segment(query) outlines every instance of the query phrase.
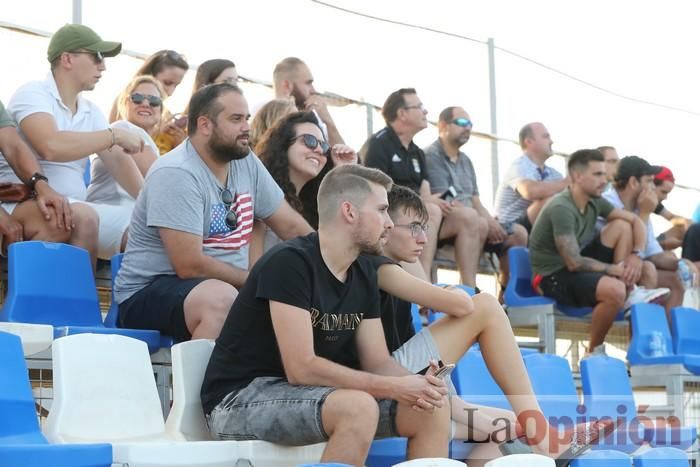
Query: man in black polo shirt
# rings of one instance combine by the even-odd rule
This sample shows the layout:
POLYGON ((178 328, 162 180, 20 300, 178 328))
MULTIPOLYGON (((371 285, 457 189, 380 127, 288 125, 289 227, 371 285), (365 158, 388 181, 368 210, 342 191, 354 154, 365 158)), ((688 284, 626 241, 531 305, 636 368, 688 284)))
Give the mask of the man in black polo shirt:
POLYGON ((459 269, 462 283, 474 287, 479 256, 473 254, 473 241, 475 229, 484 229, 482 237, 486 237, 486 226, 480 222, 478 216, 471 216, 465 207, 441 198, 441 193, 431 194, 431 188, 428 179, 424 152, 412 142, 415 134, 427 127, 427 112, 413 88, 401 88, 388 96, 381 111, 388 126, 375 134, 360 149, 360 158, 366 166, 379 169, 391 176, 395 184, 405 186, 420 194, 426 204, 429 215, 428 239, 425 245, 423 254, 420 259, 424 275, 407 263, 403 265, 407 270, 427 280, 430 276, 431 267, 437 246, 438 240, 454 239, 456 261, 459 269))

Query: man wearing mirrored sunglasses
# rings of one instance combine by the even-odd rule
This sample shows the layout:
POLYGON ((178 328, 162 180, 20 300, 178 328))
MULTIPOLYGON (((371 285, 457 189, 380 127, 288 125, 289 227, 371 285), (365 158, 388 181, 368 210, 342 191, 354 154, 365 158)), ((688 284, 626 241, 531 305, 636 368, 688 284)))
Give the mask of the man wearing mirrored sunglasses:
POLYGON ((216 339, 235 299, 248 277, 249 247, 255 218, 261 219, 283 240, 310 233, 312 229, 285 200, 281 190, 258 158, 251 154, 249 145, 248 104, 240 89, 230 84, 217 84, 203 87, 193 95, 188 106, 188 139, 152 165, 141 193, 134 208, 128 241, 121 268, 114 285, 115 299, 119 305, 118 326, 141 329, 156 329, 180 342, 195 338, 216 339))
MULTIPOLYGON (((527 231, 520 224, 515 224, 510 231, 506 231, 503 227, 486 209, 481 202, 474 167, 470 159, 460 148, 469 141, 473 124, 468 113, 462 107, 447 107, 440 114, 438 122, 439 138, 425 149, 428 177, 433 195, 448 193, 444 201, 452 206, 463 206, 466 212, 465 217, 468 222, 469 233, 465 240, 469 246, 462 246, 470 255, 471 266, 475 273, 482 250, 495 253, 502 259, 511 246, 525 246, 527 242, 527 231)), ((508 277, 508 261, 502 260, 499 263, 501 270, 500 284, 506 284, 508 277)))
POLYGON ((287 57, 278 63, 273 72, 273 85, 276 98, 293 98, 298 111, 309 111, 314 113, 325 138, 331 146, 338 144, 344 144, 344 140, 340 134, 322 96, 318 94, 313 85, 314 79, 308 66, 300 59, 296 57, 287 57))
POLYGON ((534 122, 526 125, 519 131, 519 140, 523 154, 512 163, 503 175, 495 197, 495 209, 498 221, 509 231, 516 222, 530 232, 537 216, 542 208, 551 197, 568 187, 569 179, 552 167, 545 164, 552 155, 552 138, 546 127, 541 122, 534 122))
MULTIPOLYGON (((86 203, 86 187, 84 178, 89 156, 96 154, 123 188, 135 198, 144 181, 129 153, 140 151, 143 147, 143 140, 136 134, 124 129, 111 129, 105 117, 97 106, 82 96, 82 91, 93 90, 106 68, 104 58, 116 56, 121 51, 121 43, 102 40, 90 27, 74 24, 68 24, 59 29, 52 37, 47 52, 47 58, 51 66, 50 72, 44 81, 31 82, 19 87, 8 104, 8 112, 18 124, 20 132, 38 157, 43 173, 57 192, 69 198, 74 216, 75 228, 70 242, 88 250, 93 258, 99 257, 108 259, 120 250, 123 236, 128 226, 130 213, 122 207, 91 203, 86 203)), ((0 181, 18 181, 4 160, 0 160, 0 181)))

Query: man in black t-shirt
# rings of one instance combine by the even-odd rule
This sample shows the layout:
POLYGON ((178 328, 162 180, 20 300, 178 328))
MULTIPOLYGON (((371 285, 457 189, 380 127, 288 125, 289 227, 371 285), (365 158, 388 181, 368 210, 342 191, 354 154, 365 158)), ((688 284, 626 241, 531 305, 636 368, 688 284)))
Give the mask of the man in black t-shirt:
POLYGON ((389 95, 382 108, 382 114, 386 122, 387 126, 369 138, 360 150, 360 158, 366 166, 376 168, 389 175, 395 184, 405 186, 422 196, 429 214, 429 224, 428 237, 420 263, 423 269, 403 264, 411 273, 426 280, 430 279, 432 264, 439 241, 448 240, 453 241, 455 250, 455 258, 461 277, 461 283, 474 287, 480 252, 478 247, 475 255, 474 240, 475 236, 486 238, 487 225, 481 221, 475 212, 460 203, 443 199, 442 193, 432 194, 430 184, 428 180, 425 154, 413 141, 413 137, 427 126, 427 111, 413 88, 402 88, 389 95))
MULTIPOLYGON (((395 264, 400 261, 411 263, 417 261, 426 241, 425 227, 428 215, 421 198, 407 188, 394 185, 389 193, 389 213, 394 224, 384 248, 385 257, 378 266, 378 278, 381 291, 381 315, 386 341, 393 358, 410 371, 418 372, 423 368, 425 360, 440 360, 446 363, 457 363, 474 343, 478 343, 490 372, 508 398, 514 412, 470 403, 460 398, 449 381, 451 412, 454 427, 452 435, 456 439, 478 441, 482 443, 470 453, 469 460, 480 464, 499 454, 493 445, 516 436, 516 414, 541 414, 541 410, 533 393, 529 379, 507 316, 494 296, 482 292, 471 298, 457 287, 441 288, 415 278, 395 264), (418 333, 413 330, 410 301, 447 314, 418 333)), ((552 454, 552 450, 539 450, 544 454, 552 454)))
POLYGON ((227 318, 208 365, 201 391, 202 404, 210 431, 219 439, 258 439, 285 445, 303 445, 328 441, 321 460, 362 466, 373 438, 403 436, 408 438, 409 457, 445 457, 448 452, 449 426, 449 407, 443 397, 448 393, 444 381, 432 375, 438 364, 432 361, 426 376, 411 374, 389 357, 379 318, 379 295, 374 257, 362 253, 380 254, 392 222, 388 215, 387 191, 392 181, 379 171, 356 165, 346 165, 331 170, 319 187, 319 232, 275 246, 256 263, 227 318), (348 361, 347 351, 354 346, 359 357, 359 371, 336 363, 348 361))

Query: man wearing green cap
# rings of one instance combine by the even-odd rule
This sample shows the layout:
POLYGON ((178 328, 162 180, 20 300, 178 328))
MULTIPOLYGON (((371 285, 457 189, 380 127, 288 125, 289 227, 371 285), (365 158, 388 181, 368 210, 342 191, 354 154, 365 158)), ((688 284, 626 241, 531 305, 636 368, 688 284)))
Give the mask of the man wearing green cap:
MULTIPOLYGON (((52 67, 45 80, 27 83, 19 88, 12 97, 7 109, 24 137, 38 157, 43 172, 42 179, 48 178, 55 190, 71 200, 76 227, 71 242, 87 249, 93 257, 109 258, 120 250, 130 218, 130 209, 126 207, 89 203, 85 203, 86 189, 83 177, 90 155, 97 154, 116 180, 131 196, 136 197, 143 183, 143 178, 129 153, 141 151, 144 143, 138 135, 123 129, 111 129, 101 110, 81 95, 81 91, 92 90, 106 69, 104 59, 119 54, 121 43, 104 41, 91 29, 82 25, 70 24, 62 27, 52 37, 46 55, 52 67)), ((0 182, 14 182, 18 180, 5 160, 0 160, 0 182)))

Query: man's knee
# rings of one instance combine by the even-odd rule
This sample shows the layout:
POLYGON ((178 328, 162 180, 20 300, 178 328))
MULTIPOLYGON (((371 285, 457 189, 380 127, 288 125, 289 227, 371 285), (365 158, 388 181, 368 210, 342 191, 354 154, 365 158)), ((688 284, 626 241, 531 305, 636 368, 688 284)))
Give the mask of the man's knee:
POLYGON ((184 307, 186 315, 195 314, 199 314, 200 320, 213 320, 220 321, 222 325, 238 293, 237 289, 230 284, 217 279, 209 279, 204 281, 191 290, 187 296, 184 303, 184 307))
POLYGON ((601 231, 601 240, 604 241, 608 239, 613 241, 620 238, 627 237, 632 238, 632 225, 628 222, 619 218, 614 220, 610 221, 605 225, 601 231))
POLYGON ((596 290, 596 297, 599 302, 605 302, 612 303, 621 308, 624 304, 627 295, 625 284, 619 280, 611 277, 605 276, 598 283, 596 290))
POLYGON ((379 407, 377 401, 369 394, 363 391, 344 389, 336 389, 326 399, 322 408, 322 419, 325 431, 330 435, 339 430, 354 433, 361 437, 365 437, 368 442, 372 440, 376 431, 379 419, 379 407))
POLYGON ((97 212, 91 207, 85 204, 79 203, 73 203, 71 206, 71 213, 74 226, 74 232, 82 237, 89 236, 94 236, 95 240, 97 239, 99 224, 99 218, 97 212))
POLYGON ((510 242, 510 246, 527 246, 528 238, 528 234, 526 228, 519 224, 514 223, 512 228, 512 232, 510 242))
POLYGON ((442 212, 440 208, 437 204, 431 203, 425 203, 426 210, 427 210, 430 222, 435 224, 439 224, 442 219, 442 212))

